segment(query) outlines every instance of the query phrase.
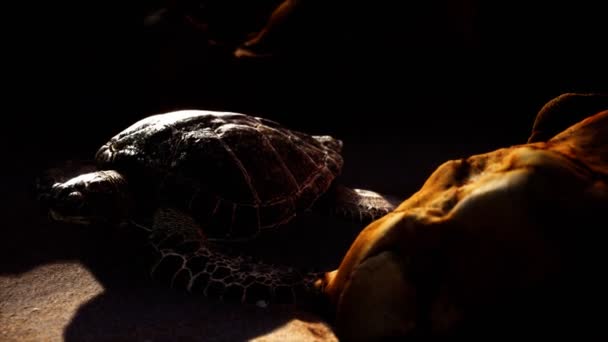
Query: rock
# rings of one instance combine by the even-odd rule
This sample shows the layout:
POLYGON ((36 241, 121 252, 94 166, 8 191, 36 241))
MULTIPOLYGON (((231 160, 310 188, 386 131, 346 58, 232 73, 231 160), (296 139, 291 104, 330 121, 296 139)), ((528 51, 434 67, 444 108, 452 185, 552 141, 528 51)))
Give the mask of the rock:
POLYGON ((608 209, 608 111, 602 111, 582 120, 547 140, 499 149, 494 151, 444 163, 433 172, 419 191, 405 201, 394 211, 367 226, 356 239, 337 270, 327 274, 321 285, 328 297, 338 337, 342 340, 360 341, 421 336, 448 336, 471 331, 499 334, 513 333, 529 319, 530 325, 542 331, 546 328, 558 335, 564 330, 588 332, 595 327, 587 317, 588 307, 602 290, 599 272, 607 258, 601 243, 606 226, 604 215, 608 209), (583 330, 574 322, 587 324, 583 330))

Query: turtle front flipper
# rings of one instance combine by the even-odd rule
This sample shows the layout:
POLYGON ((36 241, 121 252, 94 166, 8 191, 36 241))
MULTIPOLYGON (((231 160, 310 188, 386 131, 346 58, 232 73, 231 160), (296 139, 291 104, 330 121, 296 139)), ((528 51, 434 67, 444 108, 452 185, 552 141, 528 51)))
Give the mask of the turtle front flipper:
POLYGON ((211 242, 204 237, 198 225, 188 216, 172 209, 164 209, 157 212, 154 219, 150 242, 155 255, 155 262, 150 272, 155 280, 167 283, 173 288, 227 302, 249 303, 259 305, 266 305, 270 303, 283 304, 294 304, 301 301, 314 299, 316 295, 313 283, 321 277, 320 273, 304 273, 292 268, 261 263, 248 256, 241 255, 220 244, 211 242))
POLYGON ((362 222, 370 222, 379 218, 390 212, 400 203, 399 199, 377 193, 373 191, 360 189, 353 189, 337 184, 318 202, 317 207, 324 207, 324 209, 329 209, 332 213, 362 222))

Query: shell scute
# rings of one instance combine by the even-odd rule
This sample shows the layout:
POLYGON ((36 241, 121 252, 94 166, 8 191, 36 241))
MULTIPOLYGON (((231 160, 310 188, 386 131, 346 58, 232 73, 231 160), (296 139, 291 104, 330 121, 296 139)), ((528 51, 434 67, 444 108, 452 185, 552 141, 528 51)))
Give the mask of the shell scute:
POLYGON ((297 185, 290 172, 283 161, 261 132, 253 127, 235 125, 227 129, 222 130, 218 137, 223 141, 233 154, 235 159, 233 161, 239 165, 252 190, 256 196, 262 203, 275 200, 289 194, 297 191, 297 185))

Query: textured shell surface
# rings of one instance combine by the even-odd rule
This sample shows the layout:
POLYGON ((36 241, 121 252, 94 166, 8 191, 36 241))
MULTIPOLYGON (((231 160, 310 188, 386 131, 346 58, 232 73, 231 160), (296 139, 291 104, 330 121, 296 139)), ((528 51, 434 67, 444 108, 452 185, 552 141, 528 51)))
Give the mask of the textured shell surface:
POLYGON ((183 110, 150 116, 135 123, 113 137, 98 150, 96 157, 101 169, 115 169, 127 176, 128 181, 153 192, 155 200, 189 212, 201 225, 208 236, 219 238, 235 238, 253 236, 262 229, 276 226, 287 222, 299 211, 310 207, 329 187, 342 168, 341 142, 328 136, 316 137, 288 129, 273 121, 239 113, 196 110, 183 110))

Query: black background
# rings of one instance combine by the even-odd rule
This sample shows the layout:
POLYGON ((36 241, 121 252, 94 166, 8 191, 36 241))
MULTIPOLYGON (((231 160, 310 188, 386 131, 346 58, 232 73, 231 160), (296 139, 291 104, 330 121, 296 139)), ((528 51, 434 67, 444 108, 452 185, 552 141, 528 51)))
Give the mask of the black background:
MULTIPOLYGON (((142 30, 142 16, 151 12, 160 1, 145 3, 134 13, 123 5, 106 3, 70 4, 26 4, 8 15, 11 26, 7 32, 7 100, 14 105, 5 109, 4 138, 8 138, 8 160, 20 165, 73 157, 91 157, 97 147, 128 124, 146 115, 175 109, 190 108, 240 111, 275 119, 291 127, 313 133, 332 134, 344 140, 347 147, 362 144, 370 150, 370 163, 415 158, 463 144, 474 147, 471 152, 525 141, 537 110, 548 100, 566 91, 606 91, 604 52, 600 52, 605 41, 600 7, 582 1, 545 5, 519 1, 489 3, 469 0, 451 1, 436 0, 410 3, 391 2, 337 1, 330 6, 317 1, 297 21, 288 44, 294 48, 289 56, 269 61, 232 61, 228 55, 206 49, 201 32, 173 24, 162 24, 142 30), (417 150, 410 157, 407 150, 417 150)), ((212 15, 244 37, 249 27, 238 27, 255 13, 235 0, 227 1, 212 15)), ((411 169, 409 164, 385 164, 386 168, 404 167, 411 169)), ((433 166, 445 156, 430 157, 433 166)))

